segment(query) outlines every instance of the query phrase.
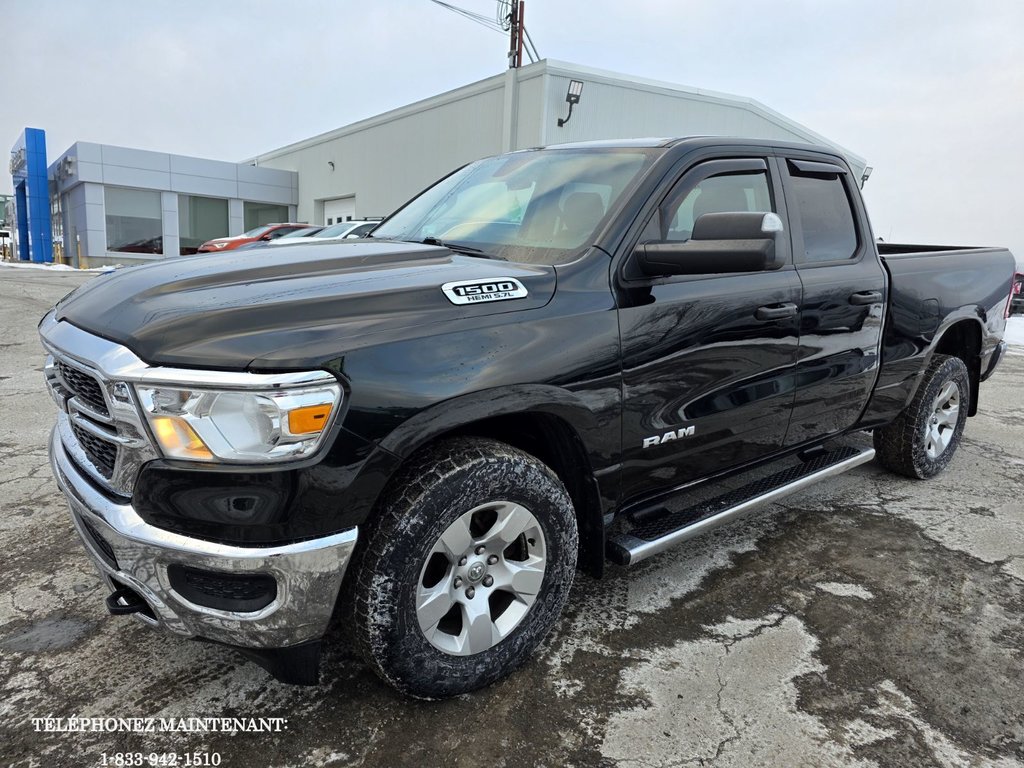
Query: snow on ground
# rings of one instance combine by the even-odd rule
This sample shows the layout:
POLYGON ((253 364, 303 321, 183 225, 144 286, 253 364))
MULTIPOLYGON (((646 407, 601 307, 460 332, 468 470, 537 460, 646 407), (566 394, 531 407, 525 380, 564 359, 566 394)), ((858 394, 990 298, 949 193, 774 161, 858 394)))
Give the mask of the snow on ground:
POLYGON ((51 264, 28 262, 0 261, 0 267, 14 268, 19 269, 32 269, 54 271, 97 272, 107 272, 112 271, 118 267, 113 266, 105 266, 86 269, 76 269, 68 265, 52 263, 51 264))
POLYGON ((1018 346, 1024 346, 1024 316, 1015 316, 1008 319, 1005 332, 1004 339, 1008 344, 1018 346))

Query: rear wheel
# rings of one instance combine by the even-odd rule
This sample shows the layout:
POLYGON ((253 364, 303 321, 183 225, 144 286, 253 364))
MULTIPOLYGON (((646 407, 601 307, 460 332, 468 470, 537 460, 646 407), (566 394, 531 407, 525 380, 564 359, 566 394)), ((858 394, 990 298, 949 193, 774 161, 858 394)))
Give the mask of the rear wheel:
POLYGON ((367 530, 367 543, 357 561, 351 596, 355 642, 368 664, 388 683, 406 693, 427 699, 451 696, 485 686, 505 676, 522 664, 556 621, 567 597, 575 570, 578 540, 574 509, 565 488, 551 470, 530 455, 497 441, 462 437, 440 443, 412 459, 384 496, 379 515, 367 530))
POLYGON ((941 355, 934 355, 915 396, 907 407, 893 423, 874 431, 874 444, 879 462, 891 471, 913 478, 927 479, 944 470, 951 460, 960 442, 966 421, 970 395, 970 381, 967 368, 960 358, 941 355))

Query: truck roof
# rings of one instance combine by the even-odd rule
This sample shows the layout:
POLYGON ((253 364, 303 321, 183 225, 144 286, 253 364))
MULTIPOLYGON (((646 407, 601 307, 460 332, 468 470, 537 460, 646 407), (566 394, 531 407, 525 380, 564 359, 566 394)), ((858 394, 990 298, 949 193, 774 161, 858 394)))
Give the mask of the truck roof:
POLYGON ((767 146, 788 149, 820 152, 839 157, 843 156, 836 149, 826 146, 800 142, 794 142, 763 138, 738 137, 715 135, 699 135, 683 137, 651 137, 620 139, 611 139, 553 144, 531 149, 620 148, 666 148, 686 145, 695 148, 725 144, 754 146, 759 147, 767 146))

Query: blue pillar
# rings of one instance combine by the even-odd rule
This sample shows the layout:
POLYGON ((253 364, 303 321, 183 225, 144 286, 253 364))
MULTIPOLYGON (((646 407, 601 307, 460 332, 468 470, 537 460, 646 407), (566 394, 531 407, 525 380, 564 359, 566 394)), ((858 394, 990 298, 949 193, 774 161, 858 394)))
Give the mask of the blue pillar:
POLYGON ((16 207, 19 236, 19 258, 39 263, 53 262, 52 232, 46 158, 45 131, 27 127, 12 150, 11 170, 17 192, 16 207))

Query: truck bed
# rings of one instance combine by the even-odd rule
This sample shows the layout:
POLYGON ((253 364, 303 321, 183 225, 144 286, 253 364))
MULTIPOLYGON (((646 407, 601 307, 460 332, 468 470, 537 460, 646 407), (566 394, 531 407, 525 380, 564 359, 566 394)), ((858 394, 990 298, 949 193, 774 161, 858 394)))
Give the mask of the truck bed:
POLYGON ((1010 289, 1009 275, 1013 275, 1015 259, 1008 249, 993 247, 972 247, 878 243, 878 251, 892 278, 892 307, 910 309, 920 301, 921 319, 933 315, 932 306, 938 307, 938 317, 946 318, 952 312, 974 306, 992 331, 1001 331, 1004 324, 1003 316, 1010 289), (938 302, 933 305, 924 302, 938 302))
POLYGON ((864 419, 869 422, 889 420, 903 408, 912 396, 936 338, 952 325, 962 322, 965 333, 978 333, 980 370, 972 372, 973 380, 983 379, 998 358, 1000 341, 1005 328, 1005 313, 1010 291, 1010 278, 1015 268, 1015 257, 1006 248, 878 243, 878 250, 890 278, 889 314, 885 327, 881 370, 875 393, 864 419))

